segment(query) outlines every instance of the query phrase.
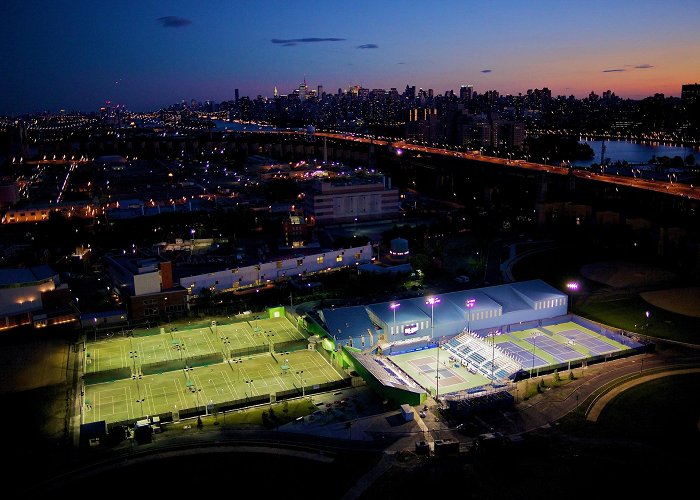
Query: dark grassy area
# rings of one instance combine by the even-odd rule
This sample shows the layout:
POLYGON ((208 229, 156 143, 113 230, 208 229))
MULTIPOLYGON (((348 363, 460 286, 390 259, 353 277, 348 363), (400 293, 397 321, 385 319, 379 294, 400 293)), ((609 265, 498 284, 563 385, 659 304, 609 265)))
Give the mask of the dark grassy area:
POLYGON ((700 416, 700 400, 697 395, 700 374, 674 376, 645 383, 622 394, 607 407, 597 423, 587 422, 582 414, 571 415, 549 429, 528 434, 519 442, 506 442, 492 449, 474 448, 469 454, 427 458, 404 452, 395 466, 380 478, 361 498, 401 498, 414 496, 420 492, 432 495, 450 494, 461 498, 498 499, 610 498, 616 496, 623 498, 667 498, 695 487, 698 461, 697 452, 700 439, 697 423, 700 416))
POLYGON ((581 283, 581 290, 575 294, 570 293, 571 311, 584 317, 615 327, 654 337, 696 344, 700 343, 700 319, 675 313, 656 307, 642 299, 637 291, 621 289, 621 290, 602 294, 598 292, 609 287, 588 280, 580 275, 580 268, 585 264, 599 261, 594 254, 586 250, 562 248, 531 255, 515 264, 513 268, 513 275, 516 280, 540 279, 561 290, 566 292, 565 284, 572 279, 581 283), (646 317, 647 310, 651 314, 646 317))
POLYGON ((609 437, 619 437, 651 442, 661 447, 687 447, 688 451, 700 449, 700 430, 698 426, 700 415, 700 396, 698 390, 700 386, 700 373, 674 375, 650 381, 629 389, 606 405, 598 420, 597 430, 601 435, 609 437))
POLYGON ((700 319, 671 312, 654 306, 645 301, 638 295, 627 297, 620 297, 613 300, 599 301, 575 301, 573 311, 581 316, 615 327, 655 337, 696 344, 700 343, 700 319), (649 318, 646 317, 646 310, 650 313, 649 318))

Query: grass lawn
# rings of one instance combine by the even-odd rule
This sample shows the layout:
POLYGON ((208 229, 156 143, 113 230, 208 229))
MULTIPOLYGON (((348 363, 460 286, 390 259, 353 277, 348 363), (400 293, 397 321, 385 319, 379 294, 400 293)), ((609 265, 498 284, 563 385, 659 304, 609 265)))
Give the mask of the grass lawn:
POLYGON ((577 302, 573 310, 577 315, 615 327, 655 337, 696 344, 700 342, 700 319, 671 312, 651 305, 638 296, 597 302, 590 301, 583 303, 577 302), (646 310, 650 312, 647 326, 646 310))

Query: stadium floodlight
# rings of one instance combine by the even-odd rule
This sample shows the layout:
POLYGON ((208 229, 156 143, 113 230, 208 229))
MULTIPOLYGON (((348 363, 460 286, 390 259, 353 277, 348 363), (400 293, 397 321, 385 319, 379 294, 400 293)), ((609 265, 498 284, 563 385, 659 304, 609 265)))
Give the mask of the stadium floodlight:
POLYGON ((566 284, 566 288, 572 291, 577 291, 579 288, 579 283, 575 281, 571 281, 573 282, 567 282, 566 284))
POLYGON ((396 309, 400 308, 400 303, 392 302, 389 307, 392 309, 393 313, 393 324, 392 337, 397 333, 396 326, 396 309))
MULTIPOLYGON (((431 340, 434 340, 434 305, 440 303, 440 297, 430 297, 426 300, 426 304, 431 306, 431 340)), ((438 341, 437 348, 438 348, 436 362, 436 401, 439 397, 439 360, 440 346, 438 341)))
POLYGON ((434 340, 434 305, 440 303, 440 298, 438 297, 429 297, 426 301, 426 305, 430 305, 431 307, 431 340, 434 340))
POLYGON ((471 309, 475 307, 476 301, 476 299, 472 298, 471 298, 466 301, 467 313, 467 333, 470 333, 470 325, 471 313, 471 309))

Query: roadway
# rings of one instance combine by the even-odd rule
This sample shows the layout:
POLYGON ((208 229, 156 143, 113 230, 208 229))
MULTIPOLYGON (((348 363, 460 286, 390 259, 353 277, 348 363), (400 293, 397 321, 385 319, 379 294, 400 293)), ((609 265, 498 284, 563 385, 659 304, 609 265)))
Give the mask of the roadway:
MULTIPOLYGON (((404 141, 390 141, 346 133, 344 134, 338 133, 316 132, 314 136, 361 144, 381 146, 390 146, 397 150, 403 150, 445 157, 489 163, 514 168, 565 176, 570 174, 578 178, 600 182, 631 188, 657 192, 690 199, 700 200, 700 190, 691 185, 662 181, 589 172, 585 170, 537 163, 523 160, 486 156, 476 152, 464 152, 415 144, 404 141)), ((298 135, 301 133, 294 131, 284 132, 298 135)), ((275 133, 267 131, 262 133, 275 133)), ((251 133, 261 133, 257 131, 251 133)))

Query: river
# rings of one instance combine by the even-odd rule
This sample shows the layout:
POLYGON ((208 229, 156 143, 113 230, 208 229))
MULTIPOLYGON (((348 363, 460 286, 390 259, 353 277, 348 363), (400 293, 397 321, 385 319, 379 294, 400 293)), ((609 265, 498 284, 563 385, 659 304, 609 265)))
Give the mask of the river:
POLYGON ((579 160, 572 162, 572 166, 587 167, 594 163, 600 164, 601 160, 602 144, 605 143, 605 159, 613 163, 617 161, 626 161, 631 164, 647 164, 654 156, 658 157, 665 156, 672 158, 677 155, 684 159, 687 155, 693 154, 696 160, 696 163, 700 163, 700 148, 696 147, 686 147, 672 146, 660 144, 650 144, 627 141, 615 140, 608 140, 604 141, 596 140, 586 140, 580 142, 583 144, 588 144, 593 150, 595 154, 594 158, 589 160, 579 160))

